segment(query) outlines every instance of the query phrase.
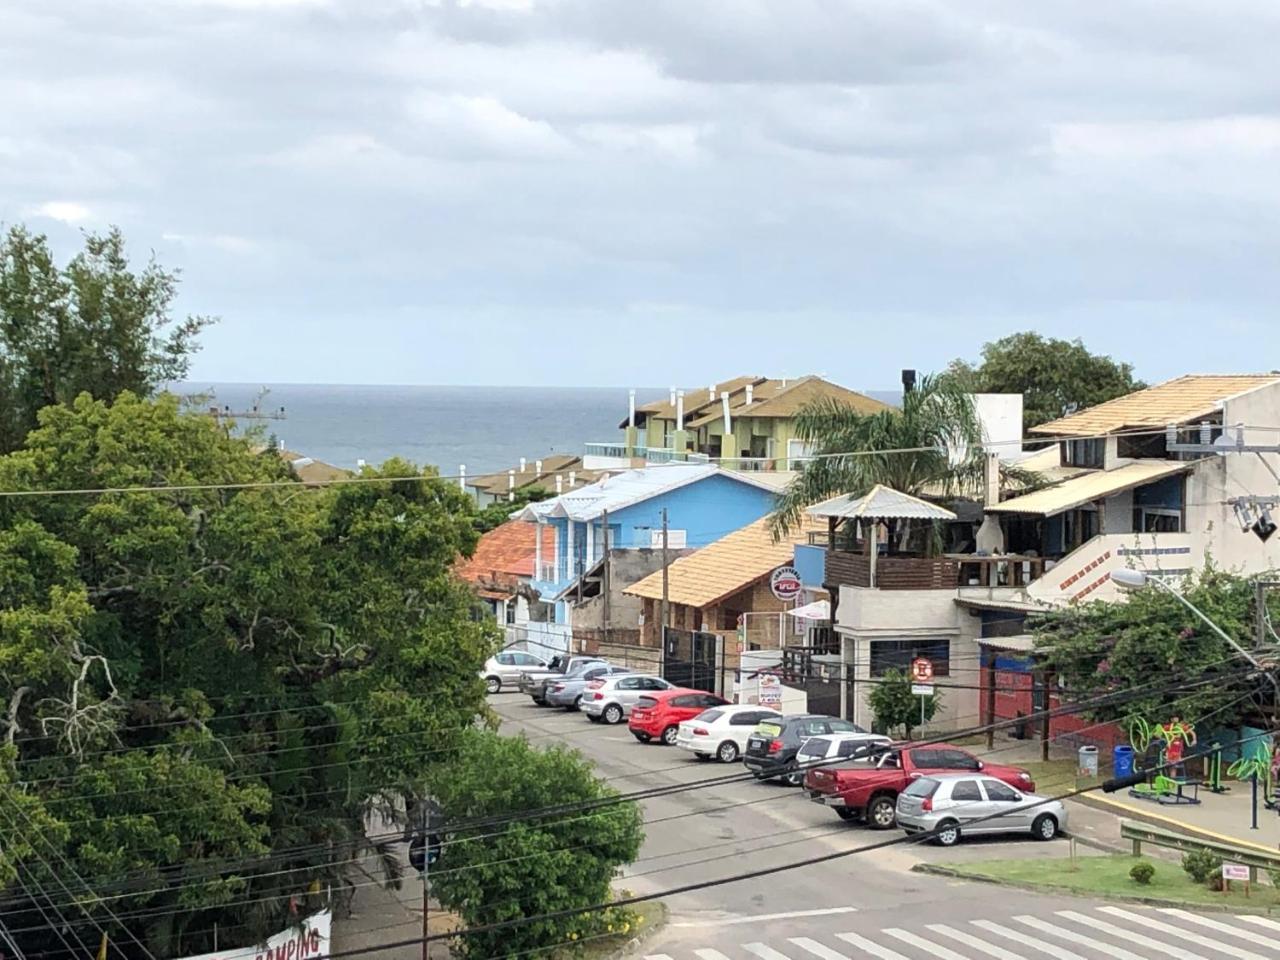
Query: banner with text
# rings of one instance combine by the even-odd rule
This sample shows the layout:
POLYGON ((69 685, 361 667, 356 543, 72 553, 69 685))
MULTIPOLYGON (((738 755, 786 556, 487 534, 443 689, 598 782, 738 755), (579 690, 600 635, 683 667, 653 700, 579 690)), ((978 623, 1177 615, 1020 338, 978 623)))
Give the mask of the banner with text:
POLYGON ((329 957, 332 919, 331 911, 326 910, 313 915, 286 930, 271 937, 263 944, 226 950, 186 958, 182 960, 324 960, 329 957))

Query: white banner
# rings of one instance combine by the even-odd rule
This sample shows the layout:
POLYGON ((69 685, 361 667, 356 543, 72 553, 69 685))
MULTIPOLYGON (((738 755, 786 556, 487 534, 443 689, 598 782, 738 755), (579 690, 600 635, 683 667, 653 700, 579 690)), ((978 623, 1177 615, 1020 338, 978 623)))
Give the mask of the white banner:
POLYGON ((326 910, 311 916, 286 930, 271 937, 263 944, 247 947, 237 948, 186 958, 182 960, 324 960, 329 956, 332 918, 331 911, 326 910))

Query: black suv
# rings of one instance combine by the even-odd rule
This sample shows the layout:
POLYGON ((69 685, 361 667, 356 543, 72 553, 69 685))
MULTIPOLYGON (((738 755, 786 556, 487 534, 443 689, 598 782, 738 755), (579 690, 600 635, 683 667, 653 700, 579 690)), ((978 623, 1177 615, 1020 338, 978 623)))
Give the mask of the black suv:
POLYGON ((780 779, 786 784, 796 786, 801 784, 804 774, 797 765, 796 758, 802 744, 812 737, 840 733, 866 733, 864 729, 848 721, 824 715, 794 714, 762 721, 748 739, 743 761, 746 767, 760 780, 780 779))

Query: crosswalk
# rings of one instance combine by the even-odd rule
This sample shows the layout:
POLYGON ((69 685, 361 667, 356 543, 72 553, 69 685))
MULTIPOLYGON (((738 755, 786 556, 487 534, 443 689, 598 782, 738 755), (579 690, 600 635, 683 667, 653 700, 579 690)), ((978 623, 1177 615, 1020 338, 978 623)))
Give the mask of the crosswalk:
POLYGON ((1134 906, 1104 906, 961 922, 906 924, 900 927, 782 937, 772 942, 738 942, 721 927, 707 933, 714 945, 649 954, 643 960, 930 960, 1277 960, 1280 956, 1280 920, 1254 915, 1202 915, 1178 909, 1150 909, 1134 906))

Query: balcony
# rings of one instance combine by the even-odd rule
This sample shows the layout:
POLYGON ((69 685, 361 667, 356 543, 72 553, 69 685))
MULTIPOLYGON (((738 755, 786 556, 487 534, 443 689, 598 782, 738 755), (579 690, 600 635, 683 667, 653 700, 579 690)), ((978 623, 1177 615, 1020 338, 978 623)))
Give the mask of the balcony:
POLYGON ((583 467, 590 470, 619 470, 647 464, 661 464, 675 462, 709 463, 709 458, 704 454, 667 448, 656 448, 639 445, 630 448, 624 443, 603 443, 593 442, 584 444, 583 467))
MULTIPOLYGON (((803 552, 806 565, 819 550, 822 560, 821 576, 823 584, 836 588, 843 585, 893 590, 957 589, 962 587, 1007 588, 1022 589, 1041 578, 1050 562, 1046 558, 1014 554, 991 555, 953 554, 931 557, 914 554, 881 554, 877 559, 873 585, 870 559, 865 553, 848 549, 846 543, 838 538, 835 547, 831 545, 826 532, 812 532, 808 538, 808 548, 797 549, 797 562, 803 552)), ((816 570, 806 578, 806 583, 816 574, 816 570)))

